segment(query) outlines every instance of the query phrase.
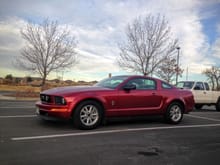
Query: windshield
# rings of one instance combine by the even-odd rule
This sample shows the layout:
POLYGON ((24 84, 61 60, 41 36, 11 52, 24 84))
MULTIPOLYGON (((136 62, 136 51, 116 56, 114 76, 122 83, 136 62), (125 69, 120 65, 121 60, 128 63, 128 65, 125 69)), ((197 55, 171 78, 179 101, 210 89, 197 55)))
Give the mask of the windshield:
POLYGON ((177 85, 178 88, 191 89, 192 89, 192 88, 194 84, 194 82, 192 81, 187 81, 183 82, 178 82, 177 85))
POLYGON ((116 76, 102 80, 93 86, 96 86, 108 88, 114 89, 125 80, 129 77, 127 76, 116 76))

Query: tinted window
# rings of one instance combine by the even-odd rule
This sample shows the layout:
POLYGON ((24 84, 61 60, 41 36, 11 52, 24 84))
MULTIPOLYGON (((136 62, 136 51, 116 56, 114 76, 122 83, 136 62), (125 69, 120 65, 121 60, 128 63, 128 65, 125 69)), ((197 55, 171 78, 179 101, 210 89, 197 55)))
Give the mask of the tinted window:
POLYGON ((197 82, 194 88, 196 90, 204 90, 204 86, 202 82, 197 82))
POLYGON ((208 83, 204 83, 206 90, 210 90, 209 87, 208 83))
POLYGON ((149 90, 156 89, 156 83, 155 81, 151 79, 141 78, 136 78, 131 80, 126 84, 129 85, 135 85, 137 90, 149 90))

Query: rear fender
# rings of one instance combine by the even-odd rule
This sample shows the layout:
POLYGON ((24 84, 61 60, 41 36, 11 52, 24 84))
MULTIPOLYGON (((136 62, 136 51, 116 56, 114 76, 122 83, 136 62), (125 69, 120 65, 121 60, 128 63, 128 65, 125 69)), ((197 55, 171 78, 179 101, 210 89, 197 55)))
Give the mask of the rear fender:
POLYGON ((166 111, 170 104, 172 104, 174 102, 178 102, 182 107, 184 111, 183 113, 185 113, 185 104, 184 100, 180 99, 170 99, 169 101, 168 99, 164 105, 163 110, 165 110, 166 111))

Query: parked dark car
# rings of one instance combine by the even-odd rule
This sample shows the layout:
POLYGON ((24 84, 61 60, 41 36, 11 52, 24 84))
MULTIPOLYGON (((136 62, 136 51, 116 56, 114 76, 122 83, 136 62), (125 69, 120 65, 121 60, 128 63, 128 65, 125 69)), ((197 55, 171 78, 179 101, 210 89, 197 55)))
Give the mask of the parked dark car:
POLYGON ((110 78, 105 79, 90 87, 61 87, 48 90, 41 92, 40 99, 36 104, 37 108, 37 113, 42 117, 53 117, 73 120, 76 127, 82 129, 93 129, 100 125, 104 118, 113 117, 148 115, 163 115, 166 120, 170 123, 175 124, 179 123, 183 119, 183 114, 191 111, 194 106, 194 99, 191 91, 179 89, 161 80, 154 78, 143 76, 115 76, 110 78))

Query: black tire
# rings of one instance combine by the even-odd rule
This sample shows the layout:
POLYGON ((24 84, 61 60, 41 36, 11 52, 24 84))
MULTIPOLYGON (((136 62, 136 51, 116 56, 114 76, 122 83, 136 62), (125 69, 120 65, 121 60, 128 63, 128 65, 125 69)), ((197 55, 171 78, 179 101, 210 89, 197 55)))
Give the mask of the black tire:
POLYGON ((99 126, 102 120, 103 115, 103 111, 102 106, 98 103, 94 101, 89 100, 81 103, 77 106, 74 113, 73 120, 75 127, 79 128, 80 129, 84 129, 88 130, 90 129, 94 129, 99 126))
POLYGON ((166 121, 171 124, 176 124, 180 123, 183 117, 183 108, 181 104, 177 102, 174 102, 170 104, 167 109, 166 112, 165 116, 164 116, 166 121))
POLYGON ((195 104, 195 108, 198 110, 202 108, 204 106, 201 104, 195 104))
POLYGON ((216 106, 216 111, 220 111, 220 98, 219 98, 215 106, 216 106))

